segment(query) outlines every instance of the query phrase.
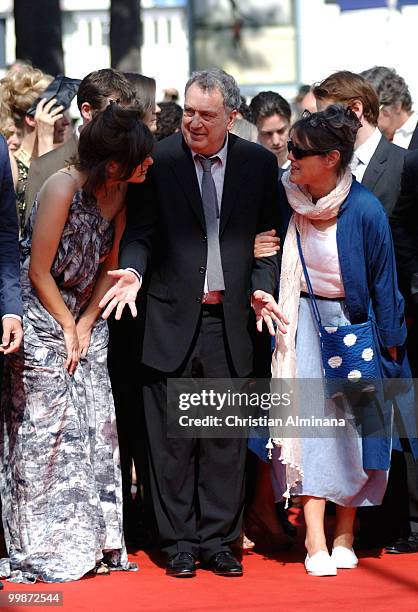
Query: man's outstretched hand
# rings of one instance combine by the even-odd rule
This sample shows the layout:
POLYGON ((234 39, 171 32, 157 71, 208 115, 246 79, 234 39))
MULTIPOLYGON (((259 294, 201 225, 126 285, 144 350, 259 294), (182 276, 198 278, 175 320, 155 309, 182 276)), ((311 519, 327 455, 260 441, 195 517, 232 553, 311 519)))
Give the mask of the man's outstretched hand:
POLYGON ((115 279, 116 283, 109 289, 99 303, 99 308, 105 308, 102 317, 107 319, 116 306, 115 320, 120 320, 125 305, 129 306, 133 318, 137 316, 137 311, 135 301, 141 284, 137 276, 129 270, 121 269, 117 270, 108 271, 108 275, 115 279))
POLYGON ((261 290, 256 290, 252 296, 252 304, 256 317, 257 331, 262 332, 263 321, 266 324, 270 334, 275 337, 275 331, 273 322, 277 323, 278 328, 282 333, 286 334, 286 327, 289 323, 288 319, 280 311, 276 301, 272 295, 261 290))

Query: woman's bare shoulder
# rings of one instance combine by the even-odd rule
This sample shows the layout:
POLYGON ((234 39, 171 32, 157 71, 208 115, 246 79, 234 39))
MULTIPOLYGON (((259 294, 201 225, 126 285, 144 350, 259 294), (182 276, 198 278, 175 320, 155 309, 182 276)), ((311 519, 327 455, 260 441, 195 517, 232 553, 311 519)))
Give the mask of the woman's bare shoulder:
POLYGON ((40 191, 40 197, 46 194, 51 194, 52 192, 56 195, 61 195, 65 197, 70 195, 72 196, 77 191, 82 188, 84 180, 80 173, 73 167, 69 165, 69 167, 61 169, 50 176, 44 183, 40 191))

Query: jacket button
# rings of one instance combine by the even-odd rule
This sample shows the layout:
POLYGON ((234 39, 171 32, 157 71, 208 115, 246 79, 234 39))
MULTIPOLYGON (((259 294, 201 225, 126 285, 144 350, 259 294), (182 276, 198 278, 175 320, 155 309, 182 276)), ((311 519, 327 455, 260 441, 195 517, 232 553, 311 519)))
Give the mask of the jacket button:
POLYGON ((201 297, 196 297, 195 300, 195 302, 200 303, 201 303, 202 299, 201 297))
POLYGON ((206 270, 205 266, 201 266, 199 269, 199 273, 202 274, 203 274, 207 271, 206 270))
POLYGON ((207 237, 206 235, 202 235, 202 240, 203 242, 207 242, 207 237))

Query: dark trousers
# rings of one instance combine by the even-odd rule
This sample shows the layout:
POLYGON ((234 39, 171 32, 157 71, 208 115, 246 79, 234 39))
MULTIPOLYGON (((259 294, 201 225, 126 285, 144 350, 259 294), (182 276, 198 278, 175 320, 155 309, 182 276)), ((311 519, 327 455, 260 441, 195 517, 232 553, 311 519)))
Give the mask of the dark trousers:
MULTIPOLYGON (((0 354, 0 399, 1 401, 2 390, 3 370, 3 368, 4 358, 2 354, 0 354)), ((3 533, 3 526, 1 516, 2 518, 2 509, 1 498, 2 492, 0 489, 0 533, 3 533)), ((2 334, 2 328, 0 324, 0 334, 2 334)))
POLYGON ((159 532, 161 549, 169 556, 179 552, 189 552, 206 562, 216 552, 231 550, 229 546, 240 534, 244 500, 244 475, 246 452, 246 439, 202 438, 169 438, 166 431, 167 378, 229 378, 235 376, 226 341, 222 306, 202 306, 202 314, 191 349, 185 361, 179 370, 169 375, 150 368, 143 368, 143 398, 150 449, 150 474, 153 503, 159 532))
POLYGON ((418 535, 418 463, 414 458, 410 448, 405 448, 403 455, 404 466, 403 470, 406 480, 406 487, 408 492, 407 515, 406 520, 401 523, 401 537, 407 537, 412 533, 418 535))
MULTIPOLYGON (((399 538, 408 538, 411 532, 418 533, 418 461, 415 461, 408 439, 401 439, 402 451, 393 451, 389 476, 388 487, 382 504, 381 519, 382 526, 381 530, 385 537, 384 539, 395 540, 399 538)), ((407 353, 413 377, 418 378, 418 314, 415 309, 407 315, 409 319, 407 343, 407 353)), ((418 399, 415 398, 415 405, 418 399)))
POLYGON ((413 533, 418 536, 418 461, 414 459, 411 453, 405 454, 407 476, 409 496, 408 498, 409 514, 409 534, 413 533))
MULTIPOLYGON (((409 448, 407 448, 405 454, 405 466, 408 494, 409 527, 409 531, 418 534, 418 460, 415 460, 409 448)), ((418 379, 418 309, 415 307, 412 317, 412 322, 408 330, 407 347, 408 357, 413 377, 418 379)), ((415 405, 417 405, 417 398, 415 398, 415 405)))
POLYGON ((412 531, 418 532, 418 501, 414 491, 414 474, 416 476, 416 463, 410 450, 407 441, 403 441, 404 451, 392 451, 391 462, 388 484, 381 506, 359 509, 358 513, 360 525, 360 536, 363 541, 372 545, 383 546, 395 541, 399 538, 407 539, 412 531))
POLYGON ((152 532, 154 522, 150 495, 146 429, 142 401, 141 383, 138 373, 139 364, 138 351, 140 332, 138 321, 132 318, 130 312, 124 312, 121 321, 115 321, 112 316, 109 320, 109 333, 108 366, 115 406, 120 454, 122 481, 124 524, 125 536, 127 540, 131 540, 131 536, 142 526, 152 532), (137 480, 137 493, 135 499, 132 498, 132 466, 134 462, 137 480))
MULTIPOLYGON (((418 533, 418 462, 413 457, 408 439, 401 439, 402 451, 393 450, 392 454, 388 485, 381 507, 360 509, 358 513, 360 525, 360 535, 363 540, 372 542, 380 545, 384 545, 401 538, 408 538, 411 532, 418 533)), ((408 358, 414 379, 418 377, 418 316, 413 312, 408 327, 407 348, 408 358)))

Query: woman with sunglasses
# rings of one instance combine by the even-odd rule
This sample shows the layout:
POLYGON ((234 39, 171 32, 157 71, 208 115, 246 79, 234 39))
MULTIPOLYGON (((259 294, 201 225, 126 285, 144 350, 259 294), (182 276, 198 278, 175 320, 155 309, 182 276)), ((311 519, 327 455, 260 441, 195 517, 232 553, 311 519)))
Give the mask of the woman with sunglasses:
MULTIPOLYGON (((352 177, 349 166, 360 121, 350 109, 336 104, 316 113, 305 112, 292 128, 288 145, 290 170, 281 177, 288 204, 282 215, 285 230, 282 239, 282 261, 279 292, 279 305, 290 322, 287 333, 277 335, 272 369, 273 379, 304 379, 299 398, 300 409, 305 413, 328 416, 338 414, 337 398, 326 399, 308 379, 322 379, 323 373, 319 336, 298 248, 297 233, 323 325, 333 327, 367 321, 370 299, 379 331, 378 362, 382 376, 399 376, 404 357, 405 326, 403 315, 403 301, 397 286, 392 240, 385 212, 379 201, 352 177)), ((356 568, 358 560, 352 548, 356 507, 380 504, 385 491, 390 458, 390 441, 383 437, 368 443, 355 434, 321 436, 320 430, 314 430, 316 437, 299 431, 299 440, 283 439, 273 451, 273 466, 276 476, 276 497, 294 495, 301 497, 305 516, 307 553, 305 566, 308 573, 315 576, 336 575, 339 568, 356 568), (325 505, 328 499, 337 505, 331 556, 328 551, 324 528, 325 505)))

